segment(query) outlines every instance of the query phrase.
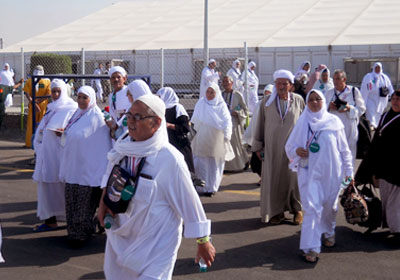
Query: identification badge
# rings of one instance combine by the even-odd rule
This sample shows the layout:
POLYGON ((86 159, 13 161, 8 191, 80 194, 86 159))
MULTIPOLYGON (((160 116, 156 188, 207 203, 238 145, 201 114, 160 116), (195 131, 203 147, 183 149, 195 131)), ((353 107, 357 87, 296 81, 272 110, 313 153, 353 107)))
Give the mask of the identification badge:
POLYGON ((320 147, 318 143, 314 142, 310 144, 309 149, 312 153, 317 153, 320 149, 320 147))
POLYGON ((64 147, 66 143, 66 133, 64 132, 61 136, 61 141, 60 139, 61 145, 62 146, 64 147))

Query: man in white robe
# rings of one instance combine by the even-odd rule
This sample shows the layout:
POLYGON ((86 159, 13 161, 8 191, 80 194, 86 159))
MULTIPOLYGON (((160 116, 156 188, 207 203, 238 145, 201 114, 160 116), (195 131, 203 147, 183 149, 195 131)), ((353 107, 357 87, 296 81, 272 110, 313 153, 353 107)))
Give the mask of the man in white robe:
POLYGON ((241 93, 243 93, 243 82, 241 79, 241 69, 240 71, 241 64, 239 59, 235 59, 237 60, 233 61, 232 67, 228 70, 226 75, 232 78, 233 80, 233 89, 238 91, 241 93))
POLYGON ((211 230, 211 222, 207 219, 200 200, 193 186, 188 168, 181 153, 168 142, 165 119, 165 106, 162 100, 154 95, 145 95, 138 98, 133 104, 128 113, 128 124, 129 130, 125 137, 120 137, 108 156, 109 161, 106 173, 103 178, 102 187, 106 187, 109 175, 114 165, 119 163, 131 176, 139 174, 135 192, 125 213, 113 214, 104 202, 103 198, 111 193, 109 188, 104 189, 99 211, 99 220, 103 223, 106 212, 114 215, 112 227, 107 230, 107 240, 104 267, 105 274, 107 279, 171 279, 175 262, 183 233, 186 238, 197 238, 198 247, 196 260, 203 259, 209 267, 215 258, 215 249, 209 241, 209 237, 211 230), (143 165, 140 172, 138 165, 143 165), (144 165, 140 164, 143 159, 144 165), (182 226, 184 222, 184 231, 182 226))
POLYGON ((327 108, 329 112, 339 117, 344 124, 346 136, 348 142, 349 148, 352 153, 353 159, 353 167, 355 164, 358 135, 358 125, 360 116, 364 113, 366 109, 364 101, 360 92, 357 88, 346 84, 347 77, 345 71, 339 69, 335 71, 333 76, 334 88, 326 92, 325 95, 327 104, 327 108))
POLYGON ((380 118, 385 110, 387 106, 389 97, 394 91, 392 84, 389 77, 385 74, 383 72, 382 64, 378 62, 374 64, 372 72, 366 74, 362 81, 361 88, 361 93, 365 103, 366 109, 366 117, 369 122, 371 127, 375 129, 378 125, 380 118))
MULTIPOLYGON (((256 63, 252 61, 248 64, 247 75, 247 102, 250 113, 253 114, 255 113, 259 101, 258 94, 259 80, 255 72, 256 64, 256 63)), ((245 72, 243 72, 241 78, 242 81, 245 81, 245 72)), ((245 97, 246 99, 246 94, 245 97)))
POLYGON ((288 211, 294 215, 293 220, 295 224, 302 224, 302 210, 297 182, 297 177, 295 173, 289 170, 288 166, 289 162, 284 149, 286 141, 305 106, 303 98, 298 94, 291 92, 294 81, 294 76, 289 70, 282 70, 275 71, 273 76, 275 83, 272 94, 267 96, 260 102, 255 124, 251 151, 256 152, 259 159, 263 161, 262 166, 262 172, 260 206, 261 221, 264 223, 279 224, 285 220, 284 212, 288 211))
POLYGON ((215 59, 210 59, 208 65, 202 71, 201 75, 200 88, 199 99, 200 99, 205 96, 206 91, 208 87, 212 84, 218 84, 218 81, 220 78, 221 73, 215 71, 217 64, 215 59))
MULTIPOLYGON (((101 79, 94 79, 93 81, 94 87, 96 90, 96 95, 97 99, 105 103, 103 95, 103 90, 101 82, 101 79)), ((103 75, 104 73, 104 67, 102 63, 101 62, 95 70, 93 74, 96 75, 103 75)))
POLYGON ((114 66, 109 71, 110 80, 113 90, 113 91, 109 96, 109 111, 111 118, 111 120, 105 122, 110 129, 111 137, 118 127, 118 124, 124 115, 130 108, 131 104, 127 95, 128 88, 125 84, 127 79, 127 74, 124 68, 118 66, 114 66))

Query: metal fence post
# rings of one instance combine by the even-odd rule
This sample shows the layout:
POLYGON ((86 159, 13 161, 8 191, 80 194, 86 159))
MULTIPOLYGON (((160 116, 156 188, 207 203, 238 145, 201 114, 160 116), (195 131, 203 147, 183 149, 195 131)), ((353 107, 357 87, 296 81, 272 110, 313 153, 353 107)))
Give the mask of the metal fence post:
MULTIPOLYGON (((21 87, 21 131, 23 131, 24 127, 24 90, 23 90, 25 82, 23 80, 21 87)), ((25 69, 24 52, 23 47, 21 47, 21 79, 24 79, 25 77, 25 69)))
POLYGON ((164 51, 162 47, 161 50, 161 70, 160 77, 161 75, 160 80, 160 88, 164 87, 164 51))
MULTIPOLYGON (((82 73, 80 74, 85 75, 85 51, 83 47, 81 50, 81 71, 82 73)), ((86 85, 85 84, 85 79, 82 79, 82 86, 86 85)))
POLYGON ((204 55, 204 66, 205 68, 208 64, 209 58, 208 37, 208 0, 205 0, 204 13, 204 51, 203 49, 204 55))

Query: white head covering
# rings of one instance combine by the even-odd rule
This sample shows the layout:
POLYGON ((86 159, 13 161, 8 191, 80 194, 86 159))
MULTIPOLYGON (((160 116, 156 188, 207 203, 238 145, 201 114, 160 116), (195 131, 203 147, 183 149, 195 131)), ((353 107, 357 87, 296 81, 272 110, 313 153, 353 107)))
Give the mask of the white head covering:
POLYGON ((255 67, 256 67, 256 63, 253 61, 252 61, 248 63, 248 70, 250 71, 254 71, 250 68, 254 66, 255 67))
POLYGON ((72 109, 77 108, 77 103, 67 95, 67 86, 64 81, 63 81, 59 79, 54 79, 51 83, 51 89, 55 88, 59 88, 62 90, 58 99, 48 104, 47 107, 48 110, 53 110, 72 109))
POLYGON ((311 62, 309 61, 304 61, 300 66, 298 69, 298 71, 296 73, 297 76, 297 73, 302 72, 300 73, 304 73, 308 75, 310 73, 311 67, 311 62), (309 69, 307 71, 303 69, 305 65, 309 64, 307 65, 309 65, 309 69))
POLYGON ((268 91, 272 93, 273 91, 274 85, 270 84, 267 84, 265 87, 263 92, 265 93, 265 91, 268 91))
POLYGON ((35 67, 33 71, 33 75, 39 76, 43 76, 44 74, 44 70, 43 66, 39 65, 35 66, 35 67))
POLYGON ((175 107, 176 113, 176 118, 180 117, 182 115, 188 116, 187 112, 186 111, 183 106, 179 103, 179 99, 177 95, 174 90, 170 87, 163 87, 157 91, 157 94, 165 104, 167 110, 168 109, 175 107))
POLYGON ((213 83, 208 87, 213 89, 217 93, 213 100, 207 100, 206 96, 201 98, 196 104, 191 121, 194 123, 198 122, 202 122, 207 124, 219 130, 224 130, 231 121, 230 113, 226 104, 222 97, 221 92, 217 84, 213 83))
POLYGON ((14 73, 12 72, 10 67, 8 63, 5 63, 3 69, 3 70, 0 71, 0 84, 8 86, 14 86, 14 84, 15 84, 13 79, 14 73), (4 69, 7 65, 8 66, 8 70, 6 70, 4 69))
MULTIPOLYGON (((285 146, 286 153, 291 150, 295 147, 301 147, 306 148, 307 142, 309 139, 308 133, 310 127, 313 132, 323 131, 326 130, 333 131, 337 131, 345 128, 341 120, 336 116, 332 114, 327 111, 326 102, 324 94, 320 91, 315 89, 311 89, 308 93, 306 97, 306 108, 300 116, 296 124, 291 133, 285 146), (320 101, 322 105, 321 110, 317 112, 313 112, 309 109, 308 104, 308 100, 310 96, 313 92, 317 94, 322 100, 320 101)), ((289 166, 293 171, 297 171, 297 165, 301 157, 297 156, 294 158, 289 158, 290 162, 289 166)))
POLYGON ((376 62, 373 66, 371 73, 373 74, 374 78, 378 79, 382 76, 383 72, 383 68, 381 63, 380 62, 376 62), (378 73, 375 72, 375 69, 378 65, 380 68, 380 72, 378 73))
POLYGON ((234 69, 237 69, 237 65, 235 64, 240 63, 240 60, 239 59, 235 59, 237 60, 233 61, 232 66, 234 69))
POLYGON ((8 66, 8 70, 10 70, 10 65, 7 63, 5 63, 3 67, 3 70, 5 70, 5 67, 8 66))
POLYGON ((162 119, 165 119, 165 106, 164 102, 157 96, 152 94, 150 95, 143 95, 141 96, 137 99, 134 101, 140 101, 153 110, 156 115, 162 119))
POLYGON ((208 61, 208 65, 210 65, 210 64, 215 62, 216 64, 216 60, 215 59, 211 59, 208 61))
POLYGON ((123 67, 119 66, 115 66, 110 69, 108 75, 109 73, 109 77, 111 77, 113 73, 118 72, 123 76, 125 77, 127 76, 127 72, 126 71, 123 67))
POLYGON ((84 94, 89 97, 90 101, 87 109, 89 109, 95 106, 97 107, 96 100, 96 94, 93 88, 89 86, 83 86, 79 88, 78 93, 78 94, 80 93, 84 94))
POLYGON ((128 89, 132 96, 134 101, 138 99, 140 96, 147 95, 152 95, 152 93, 148 85, 142 80, 135 80, 128 85, 128 89))
MULTIPOLYGON (((274 82, 279 78, 283 78, 288 79, 293 85, 294 81, 294 77, 293 74, 289 71, 284 69, 280 69, 280 70, 275 71, 273 75, 274 82)), ((272 92, 272 93, 269 98, 265 104, 265 108, 266 107, 270 106, 277 96, 278 95, 276 89, 276 88, 274 85, 272 92)))

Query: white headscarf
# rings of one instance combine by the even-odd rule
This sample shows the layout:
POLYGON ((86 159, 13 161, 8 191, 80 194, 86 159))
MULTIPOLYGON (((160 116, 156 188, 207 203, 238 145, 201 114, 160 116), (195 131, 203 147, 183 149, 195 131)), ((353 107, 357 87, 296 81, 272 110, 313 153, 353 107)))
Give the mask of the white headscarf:
POLYGON ((134 101, 138 99, 140 97, 144 95, 152 95, 152 93, 148 85, 144 81, 139 79, 140 80, 135 80, 129 84, 128 85, 128 89, 133 98, 134 101))
POLYGON ((265 91, 270 91, 268 92, 272 93, 274 87, 275 86, 271 84, 267 84, 264 89, 263 93, 265 94, 265 91))
POLYGON ((308 78, 308 74, 310 73, 311 67, 311 62, 309 61, 304 61, 300 66, 297 71, 295 75, 296 77, 300 74, 298 73, 305 74, 306 74, 308 78), (303 69, 305 65, 307 65, 308 64, 310 66, 308 70, 307 71, 303 69))
POLYGON ((250 68, 254 66, 255 67, 256 67, 256 63, 253 61, 252 61, 248 63, 248 70, 253 72, 255 71, 250 68))
POLYGON ((83 86, 79 88, 78 93, 78 94, 81 93, 89 97, 90 101, 87 109, 85 110, 87 110, 93 107, 97 107, 100 110, 97 106, 96 99, 96 94, 93 88, 89 86, 83 86))
POLYGON ((67 86, 64 81, 63 81, 59 79, 54 79, 51 83, 51 89, 56 88, 60 88, 61 92, 59 98, 55 101, 52 102, 47 105, 47 109, 50 110, 61 110, 66 109, 77 108, 77 104, 73 99, 68 96, 67 91, 67 86))
MULTIPOLYGON (((326 100, 324 95, 320 90, 313 89, 308 92, 306 99, 307 106, 303 112, 300 116, 296 124, 291 133, 285 146, 286 151, 288 151, 298 147, 306 148, 307 142, 309 139, 309 135, 308 133, 310 127, 313 132, 319 133, 317 132, 326 130, 333 131, 337 131, 345 128, 341 120, 336 116, 328 112, 326 106, 326 100), (310 96, 313 92, 317 94, 323 101, 320 101, 322 105, 321 110, 317 112, 313 112, 309 109, 308 104, 308 100, 310 96)), ((297 156, 294 158, 289 158, 290 162, 291 162, 289 166, 293 171, 297 171, 297 165, 301 157, 297 156)))
MULTIPOLYGON (((280 70, 275 71, 273 75, 274 82, 279 78, 283 78, 288 79, 293 85, 294 81, 294 77, 293 74, 289 71, 284 69, 280 69, 280 70)), ((277 93, 276 87, 274 86, 271 94, 268 100, 265 104, 265 107, 267 107, 271 105, 274 101, 276 98, 278 94, 277 93)))
POLYGON ((196 103, 191 122, 195 123, 198 122, 202 122, 215 128, 219 130, 223 130, 226 129, 229 122, 227 119, 231 119, 229 111, 227 106, 224 100, 223 100, 221 92, 217 84, 213 83, 208 87, 213 89, 217 93, 213 100, 207 100, 206 96, 202 98, 196 103))
POLYGON ((237 60, 233 61, 232 66, 232 68, 239 70, 238 66, 237 68, 237 63, 240 63, 240 60, 239 59, 235 59, 237 60))
POLYGON ((165 104, 166 108, 169 109, 175 107, 176 113, 176 118, 178 118, 183 115, 184 115, 189 117, 184 107, 179 103, 179 99, 175 91, 170 87, 163 87, 157 91, 157 94, 165 104))
POLYGON ((212 63, 216 63, 216 60, 214 59, 209 59, 208 65, 210 65, 212 63))
POLYGON ((109 77, 111 77, 113 73, 118 72, 123 76, 125 76, 123 77, 127 76, 127 72, 126 71, 123 67, 119 66, 115 66, 110 69, 108 75, 109 73, 109 77))

